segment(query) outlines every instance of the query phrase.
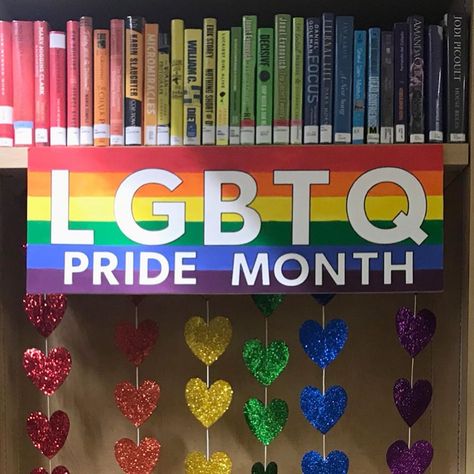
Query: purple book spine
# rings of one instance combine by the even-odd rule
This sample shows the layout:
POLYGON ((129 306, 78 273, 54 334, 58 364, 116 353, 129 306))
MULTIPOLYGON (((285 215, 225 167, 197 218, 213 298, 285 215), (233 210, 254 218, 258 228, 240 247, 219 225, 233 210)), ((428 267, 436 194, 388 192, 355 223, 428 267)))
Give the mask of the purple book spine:
POLYGON ((427 74, 426 78, 427 84, 427 117, 426 121, 427 133, 428 142, 443 142, 443 106, 442 108, 443 96, 442 61, 443 51, 443 27, 435 25, 429 25, 427 35, 427 74))
POLYGON ((396 23, 394 27, 394 109, 395 143, 406 143, 407 139, 408 113, 408 23, 396 23))

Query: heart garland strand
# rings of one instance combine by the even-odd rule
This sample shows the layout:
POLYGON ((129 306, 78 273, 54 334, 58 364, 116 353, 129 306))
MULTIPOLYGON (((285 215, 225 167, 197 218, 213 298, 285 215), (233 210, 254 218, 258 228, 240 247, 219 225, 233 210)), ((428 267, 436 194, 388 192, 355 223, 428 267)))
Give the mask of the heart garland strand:
POLYGON ((330 452, 327 456, 326 443, 326 435, 335 425, 345 412, 348 398, 344 389, 340 386, 333 386, 327 389, 326 384, 326 369, 338 356, 346 344, 348 337, 348 326, 343 320, 335 319, 326 324, 326 306, 332 299, 334 295, 313 295, 314 299, 322 306, 322 325, 313 320, 306 320, 300 328, 299 334, 300 344, 309 358, 322 369, 322 391, 312 386, 305 387, 300 393, 300 407, 307 421, 322 434, 322 455, 315 451, 309 451, 302 457, 301 466, 303 474, 315 474, 323 472, 333 474, 347 474, 349 467, 349 460, 346 454, 337 450, 330 452))
POLYGON ((227 348, 232 338, 232 327, 228 318, 218 316, 212 319, 210 317, 210 301, 206 298, 206 320, 198 316, 189 319, 185 324, 184 335, 186 343, 195 356, 206 365, 206 382, 198 378, 191 378, 185 386, 185 397, 187 405, 192 414, 203 426, 206 430, 206 450, 205 454, 198 451, 190 452, 185 458, 185 474, 230 474, 232 469, 232 462, 227 453, 221 452, 210 453, 210 429, 227 411, 232 401, 233 389, 227 381, 218 380, 211 384, 210 366, 220 358, 227 348))
POLYGON ((424 413, 430 404, 432 396, 432 387, 430 382, 426 380, 414 381, 415 358, 430 342, 436 330, 436 316, 430 311, 424 308, 417 313, 417 295, 414 295, 413 311, 405 307, 399 309, 396 315, 396 329, 399 341, 402 346, 411 357, 411 363, 410 380, 403 378, 396 380, 393 389, 393 398, 400 415, 408 427, 408 443, 402 440, 395 441, 388 449, 386 455, 387 463, 392 474, 409 474, 413 473, 422 474, 428 469, 432 461, 434 451, 430 442, 423 440, 417 441, 412 446, 412 427, 424 413))
POLYGON ((151 352, 157 340, 158 334, 158 327, 155 321, 149 320, 139 321, 139 298, 133 298, 135 312, 134 319, 134 324, 127 322, 121 322, 116 326, 115 337, 116 344, 128 359, 135 367, 135 384, 125 381, 117 383, 114 393, 116 405, 125 417, 136 427, 136 442, 127 438, 123 438, 117 441, 114 448, 115 458, 122 471, 128 474, 150 474, 155 468, 159 460, 161 446, 158 440, 152 437, 141 438, 140 427, 150 418, 157 407, 160 395, 160 387, 156 381, 145 380, 140 384, 139 366, 151 352))
POLYGON ((250 339, 245 342, 242 351, 244 363, 254 378, 264 386, 264 402, 256 398, 249 399, 244 406, 244 416, 250 430, 263 445, 264 449, 264 463, 258 462, 252 466, 251 474, 268 473, 277 474, 279 468, 275 462, 268 463, 268 446, 283 429, 286 424, 288 416, 288 405, 284 400, 274 399, 269 403, 269 387, 281 374, 288 364, 289 356, 289 350, 287 345, 284 341, 276 340, 269 343, 269 318, 283 301, 283 295, 253 295, 252 298, 257 307, 264 317, 264 344, 258 339, 250 339))
POLYGON ((65 412, 58 410, 51 414, 51 397, 64 382, 70 373, 72 361, 69 351, 61 346, 50 350, 48 338, 60 324, 65 314, 67 306, 67 297, 62 294, 26 294, 23 299, 23 307, 29 321, 44 339, 44 352, 36 348, 26 349, 23 355, 23 366, 27 376, 32 382, 46 397, 46 415, 40 411, 30 413, 26 421, 26 427, 27 433, 34 447, 38 449, 48 460, 48 471, 42 467, 35 468, 30 472, 35 473, 69 474, 67 467, 59 466, 52 470, 52 460, 63 447, 69 434, 70 424, 68 416, 65 412))

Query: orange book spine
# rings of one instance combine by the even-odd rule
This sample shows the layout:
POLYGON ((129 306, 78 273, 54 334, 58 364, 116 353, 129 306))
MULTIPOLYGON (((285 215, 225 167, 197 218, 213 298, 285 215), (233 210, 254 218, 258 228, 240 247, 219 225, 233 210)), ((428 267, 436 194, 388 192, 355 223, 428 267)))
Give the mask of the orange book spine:
POLYGON ((66 36, 64 32, 52 31, 49 36, 50 56, 50 66, 51 70, 50 75, 50 141, 52 146, 66 146, 66 136, 67 120, 66 116, 67 110, 66 87, 66 36))
POLYGON ((124 46, 125 24, 124 20, 120 19, 112 19, 110 23, 110 145, 124 145, 124 46))
POLYGON ((159 24, 145 24, 145 68, 144 77, 145 85, 144 108, 144 117, 145 145, 157 145, 158 108, 158 46, 159 24))
POLYGON ((50 108, 50 101, 49 76, 50 72, 49 61, 49 27, 47 21, 34 21, 34 43, 35 65, 35 144, 40 146, 49 145, 50 108))
POLYGON ((91 17, 81 17, 80 22, 80 145, 93 145, 93 22, 91 17))
POLYGON ((0 146, 13 146, 13 91, 12 68, 12 30, 11 23, 6 21, 0 21, 0 146))
POLYGON ((67 133, 67 146, 74 146, 80 145, 80 62, 79 58, 80 54, 79 41, 79 21, 69 20, 66 27, 67 43, 67 133))
POLYGON ((110 123, 109 88, 110 73, 109 72, 110 65, 109 32, 108 30, 99 29, 94 31, 94 146, 109 146, 110 142, 110 123))

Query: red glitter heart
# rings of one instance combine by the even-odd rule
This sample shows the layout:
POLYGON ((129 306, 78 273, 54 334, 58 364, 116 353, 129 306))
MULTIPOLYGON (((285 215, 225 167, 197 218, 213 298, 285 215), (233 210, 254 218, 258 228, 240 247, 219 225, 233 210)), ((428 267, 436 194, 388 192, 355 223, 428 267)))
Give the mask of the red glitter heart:
POLYGON ((67 302, 65 295, 61 294, 52 294, 48 295, 36 294, 26 294, 23 300, 24 309, 30 322, 38 331, 43 337, 48 337, 57 327, 63 318, 66 310, 67 302))
POLYGON ((137 328, 129 322, 122 322, 117 325, 115 335, 116 344, 119 348, 126 356, 128 360, 136 366, 139 366, 149 354, 156 343, 158 335, 158 328, 157 323, 149 319, 141 322, 137 328))
POLYGON ((153 470, 158 462, 160 451, 160 443, 154 438, 147 437, 142 440, 138 446, 132 440, 124 438, 118 441, 115 445, 115 457, 121 469, 127 474, 150 474, 153 470))
POLYGON ((51 349, 47 357, 41 350, 34 348, 25 350, 23 357, 23 366, 28 377, 44 395, 52 395, 63 383, 67 377, 70 371, 72 362, 69 351, 62 347, 51 349))
POLYGON ((152 414, 156 408, 160 394, 160 387, 155 381, 145 380, 138 389, 128 382, 122 382, 117 385, 115 391, 115 401, 122 414, 127 418, 137 427, 141 426, 152 414))
MULTIPOLYGON (((52 472, 52 474, 70 474, 67 468, 63 466, 57 466, 52 472)), ((32 470, 30 474, 49 474, 47 470, 41 467, 40 468, 36 468, 32 470)))
POLYGON ((57 411, 51 415, 50 420, 40 412, 34 412, 29 415, 26 425, 28 434, 34 446, 45 456, 51 459, 61 450, 68 436, 70 424, 67 414, 62 411, 57 411))

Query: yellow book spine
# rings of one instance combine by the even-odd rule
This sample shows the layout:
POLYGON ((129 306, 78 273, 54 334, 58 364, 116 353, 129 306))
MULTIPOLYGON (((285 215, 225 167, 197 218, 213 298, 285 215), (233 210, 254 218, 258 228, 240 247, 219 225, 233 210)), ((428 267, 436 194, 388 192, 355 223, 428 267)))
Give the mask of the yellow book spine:
POLYGON ((183 145, 183 93, 184 89, 183 85, 184 71, 184 21, 179 19, 174 19, 171 23, 171 128, 170 145, 183 145))
POLYGON ((201 145, 201 113, 202 83, 202 29, 186 29, 184 35, 184 92, 183 103, 184 101, 183 115, 184 145, 201 145))
POLYGON ((158 38, 159 28, 158 24, 147 24, 145 26, 145 85, 144 108, 144 130, 145 134, 144 141, 144 145, 157 145, 157 140, 156 131, 157 133, 158 116, 157 112, 158 106, 157 98, 158 92, 158 76, 157 72, 158 64, 158 38))
POLYGON ((203 116, 202 139, 203 145, 214 145, 216 142, 216 52, 217 20, 214 18, 204 18, 203 43, 203 116))
POLYGON ((168 35, 161 33, 159 41, 158 68, 158 116, 157 145, 170 145, 170 51, 168 39, 168 35))
POLYGON ((110 54, 109 43, 109 30, 94 30, 94 127, 93 132, 94 146, 108 146, 110 143, 110 121, 109 117, 110 113, 109 92, 109 78, 110 74, 109 69, 110 54))
POLYGON ((217 71, 217 118, 216 141, 217 145, 229 145, 229 93, 230 57, 230 30, 218 31, 218 48, 217 71))

